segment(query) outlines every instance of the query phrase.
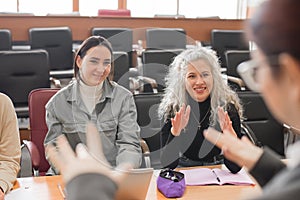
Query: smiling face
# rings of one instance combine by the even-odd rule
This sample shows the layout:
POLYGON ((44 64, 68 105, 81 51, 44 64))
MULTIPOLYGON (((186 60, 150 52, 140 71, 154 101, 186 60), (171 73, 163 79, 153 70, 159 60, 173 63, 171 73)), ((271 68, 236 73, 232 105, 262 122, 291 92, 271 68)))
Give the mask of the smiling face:
POLYGON ((93 47, 87 51, 86 55, 82 58, 79 56, 77 57, 76 62, 80 71, 80 74, 81 78, 84 82, 86 84, 90 86, 94 86, 98 85, 106 79, 110 72, 111 68, 111 58, 112 56, 110 51, 107 47, 99 45, 94 47, 93 47))
POLYGON ((190 62, 188 65, 185 80, 185 85, 186 89, 189 94, 195 101, 202 102, 206 100, 208 98, 213 87, 213 79, 211 71, 211 68, 204 60, 201 59, 190 62))

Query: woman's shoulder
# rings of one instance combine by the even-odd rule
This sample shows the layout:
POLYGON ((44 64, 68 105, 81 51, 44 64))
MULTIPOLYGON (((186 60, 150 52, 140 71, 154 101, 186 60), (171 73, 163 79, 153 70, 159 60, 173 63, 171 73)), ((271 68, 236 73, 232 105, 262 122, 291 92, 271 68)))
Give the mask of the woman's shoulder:
POLYGON ((11 102, 11 100, 8 95, 5 94, 0 92, 0 98, 1 104, 5 104, 3 103, 7 104, 10 104, 11 102))
POLYGON ((51 97, 46 105, 47 106, 48 106, 55 103, 56 102, 61 102, 65 100, 67 100, 71 93, 72 87, 73 89, 73 85, 72 83, 64 87, 59 90, 51 97))

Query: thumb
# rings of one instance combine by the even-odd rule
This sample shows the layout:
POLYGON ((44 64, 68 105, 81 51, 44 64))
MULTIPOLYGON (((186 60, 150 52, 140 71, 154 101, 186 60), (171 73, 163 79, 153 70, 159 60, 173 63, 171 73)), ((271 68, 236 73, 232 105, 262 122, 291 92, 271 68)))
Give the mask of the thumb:
POLYGON ((86 146, 81 143, 79 143, 76 147, 76 153, 77 157, 81 159, 88 158, 90 155, 88 151, 87 150, 86 146))

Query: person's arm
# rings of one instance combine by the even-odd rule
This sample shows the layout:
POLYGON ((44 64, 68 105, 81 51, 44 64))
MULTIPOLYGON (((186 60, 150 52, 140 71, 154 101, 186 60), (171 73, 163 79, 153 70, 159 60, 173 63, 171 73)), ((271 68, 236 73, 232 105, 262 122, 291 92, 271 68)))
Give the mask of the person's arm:
POLYGON ((224 129, 223 134, 212 128, 208 128, 208 129, 204 131, 204 134, 205 138, 223 150, 223 153, 226 158, 236 163, 237 165, 246 167, 250 171, 255 165, 263 153, 262 149, 256 146, 245 136, 244 136, 240 139, 228 131, 224 129))
POLYGON ((120 163, 129 162, 133 164, 134 168, 136 168, 140 166, 142 159, 142 153, 139 139, 140 137, 140 128, 137 123, 137 113, 135 103, 132 95, 127 95, 122 103, 122 108, 120 112, 119 117, 117 137, 116 143, 118 147, 118 154, 116 160, 117 167, 120 163))
POLYGON ((1 122, 0 129, 0 187, 4 193, 7 193, 12 187, 15 180, 16 180, 17 174, 20 168, 20 164, 21 151, 19 133, 18 124, 16 114, 13 105, 11 101, 8 97, 1 94, 0 102, 0 124, 1 122))
POLYGON ((44 141, 44 145, 46 145, 49 143, 54 142, 56 138, 62 134, 62 127, 61 123, 57 118, 55 113, 54 104, 53 99, 53 101, 46 104, 46 114, 45 119, 46 117, 46 122, 48 130, 47 134, 44 141))
MULTIPOLYGON (((62 126, 61 122, 57 119, 54 109, 54 106, 52 102, 48 102, 50 103, 46 104, 46 114, 45 119, 46 117, 46 123, 48 130, 48 131, 44 140, 44 145, 45 147, 50 143, 55 145, 56 141, 56 138, 62 135, 62 126)), ((53 166, 51 162, 49 162, 50 166, 51 166, 49 170, 47 171, 47 175, 52 175, 59 174, 59 171, 53 166)), ((47 160, 47 155, 46 158, 47 160)))
POLYGON ((265 147, 263 153, 252 169, 250 170, 250 174, 256 179, 258 183, 262 186, 266 185, 278 172, 287 167, 286 166, 282 161, 281 161, 279 156, 277 155, 267 147, 265 147))

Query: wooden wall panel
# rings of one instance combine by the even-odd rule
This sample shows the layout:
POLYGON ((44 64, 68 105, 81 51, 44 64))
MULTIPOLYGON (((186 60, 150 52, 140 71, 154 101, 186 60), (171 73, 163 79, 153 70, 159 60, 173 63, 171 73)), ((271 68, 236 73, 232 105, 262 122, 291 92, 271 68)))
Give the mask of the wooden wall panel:
POLYGON ((204 41, 210 41, 210 31, 213 29, 243 29, 245 21, 243 20, 231 20, 209 19, 189 19, 185 18, 181 19, 163 18, 115 18, 92 17, 74 16, 0 16, 0 20, 1 28, 6 28, 11 30, 12 34, 12 39, 15 41, 28 41, 28 29, 32 27, 46 27, 65 26, 69 26, 72 30, 74 40, 81 41, 91 35, 91 28, 96 27, 125 27, 134 29, 134 35, 133 42, 137 44, 137 40, 145 40, 145 29, 149 27, 161 27, 172 28, 177 27, 185 29, 187 34, 190 39, 188 40, 191 44, 193 40, 204 41))

